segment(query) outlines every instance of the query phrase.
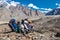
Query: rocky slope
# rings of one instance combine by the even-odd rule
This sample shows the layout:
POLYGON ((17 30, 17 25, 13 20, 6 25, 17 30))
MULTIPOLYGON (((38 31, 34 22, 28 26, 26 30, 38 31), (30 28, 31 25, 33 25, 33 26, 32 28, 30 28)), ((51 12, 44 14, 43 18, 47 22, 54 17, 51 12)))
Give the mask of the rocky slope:
POLYGON ((10 27, 6 24, 2 25, 0 25, 1 29, 0 27, 0 36, 1 34, 0 38, 2 39, 4 38, 7 39, 5 38, 12 40, 25 40, 23 39, 28 40, 60 40, 60 37, 56 37, 56 35, 55 37, 56 33, 60 33, 59 29, 60 31, 60 24, 59 26, 60 22, 60 15, 57 16, 45 16, 37 20, 33 20, 34 28, 34 32, 26 34, 26 36, 25 36, 20 33, 10 32, 11 31, 10 27), (13 36, 13 34, 14 34, 14 35, 13 36))
POLYGON ((55 33, 59 32, 60 33, 59 29, 60 31, 60 16, 59 15, 57 16, 46 16, 38 20, 39 21, 35 20, 38 22, 35 22, 35 27, 37 31, 38 29, 38 32, 42 32, 42 33, 46 31, 51 31, 55 33))

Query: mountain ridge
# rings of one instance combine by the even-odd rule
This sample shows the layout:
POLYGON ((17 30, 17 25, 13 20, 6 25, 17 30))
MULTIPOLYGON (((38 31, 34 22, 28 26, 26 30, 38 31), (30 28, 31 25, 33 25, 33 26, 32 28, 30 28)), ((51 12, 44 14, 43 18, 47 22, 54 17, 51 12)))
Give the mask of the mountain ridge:
POLYGON ((38 10, 34 10, 30 9, 27 7, 21 4, 17 4, 16 6, 10 5, 9 8, 6 8, 8 4, 4 2, 4 3, 0 5, 0 15, 3 15, 1 16, 0 17, 1 18, 0 21, 2 21, 7 20, 5 21, 12 19, 10 18, 14 18, 18 20, 28 18, 35 18, 44 16, 44 14, 43 14, 38 10))
POLYGON ((48 13, 45 14, 48 15, 60 15, 60 8, 57 8, 53 9, 53 10, 48 12, 48 13))

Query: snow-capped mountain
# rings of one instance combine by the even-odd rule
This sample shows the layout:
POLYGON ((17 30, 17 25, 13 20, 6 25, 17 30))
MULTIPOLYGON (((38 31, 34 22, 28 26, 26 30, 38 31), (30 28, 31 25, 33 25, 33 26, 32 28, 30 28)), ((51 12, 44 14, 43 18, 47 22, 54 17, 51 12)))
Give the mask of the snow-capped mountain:
POLYGON ((60 8, 56 8, 46 14, 47 15, 60 15, 60 8))
POLYGON ((17 2, 11 1, 10 2, 7 0, 2 0, 4 1, 0 0, 0 5, 2 5, 6 4, 5 8, 6 7, 9 8, 11 6, 18 6, 16 5, 21 3, 17 2))
POLYGON ((37 17, 38 15, 41 16, 45 14, 43 14, 38 10, 33 10, 29 8, 24 5, 17 2, 11 1, 12 2, 3 1, 5 2, 0 1, 1 5, 0 3, 0 19, 1 21, 5 20, 3 21, 8 20, 12 18, 20 19, 28 17, 30 18, 31 17, 37 17))

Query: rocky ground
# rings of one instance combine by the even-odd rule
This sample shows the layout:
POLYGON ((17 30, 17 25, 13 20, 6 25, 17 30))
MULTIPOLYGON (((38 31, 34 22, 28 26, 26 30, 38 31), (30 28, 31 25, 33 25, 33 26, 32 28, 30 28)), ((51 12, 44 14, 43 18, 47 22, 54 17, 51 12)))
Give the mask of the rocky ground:
POLYGON ((60 25, 59 27, 60 21, 60 16, 46 16, 37 20, 33 20, 34 28, 34 32, 29 33, 24 36, 24 35, 20 33, 10 32, 11 31, 10 27, 6 24, 0 24, 0 40, 60 40, 60 37, 58 37, 54 36, 58 33, 60 33, 59 29, 60 31, 60 25))

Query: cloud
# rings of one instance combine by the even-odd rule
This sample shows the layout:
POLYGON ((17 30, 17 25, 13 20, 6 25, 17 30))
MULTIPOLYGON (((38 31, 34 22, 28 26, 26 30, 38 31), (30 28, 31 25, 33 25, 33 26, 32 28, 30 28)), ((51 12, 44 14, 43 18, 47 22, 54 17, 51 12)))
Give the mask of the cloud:
POLYGON ((27 5, 29 6, 27 7, 31 7, 35 9, 39 9, 40 8, 35 5, 31 3, 27 5))
POLYGON ((39 8, 42 10, 51 11, 53 9, 49 8, 39 8))
POLYGON ((21 4, 18 2, 12 1, 11 0, 10 5, 15 6, 18 4, 21 4))
POLYGON ((60 4, 58 3, 56 3, 57 8, 60 8, 60 4))
POLYGON ((35 5, 31 3, 27 6, 30 7, 31 7, 35 9, 45 10, 45 13, 47 11, 51 11, 53 9, 49 8, 40 8, 35 5))
POLYGON ((55 4, 58 5, 58 3, 55 4))
POLYGON ((52 10, 52 8, 40 8, 40 9, 42 13, 46 13, 52 10))
POLYGON ((48 13, 50 11, 39 11, 43 13, 48 13))
POLYGON ((17 6, 17 4, 21 4, 19 2, 11 1, 10 3, 6 2, 8 5, 5 7, 8 8, 12 5, 13 6, 17 6))
POLYGON ((56 3, 57 6, 60 6, 60 4, 56 3))
POLYGON ((12 5, 13 6, 18 6, 16 5, 21 3, 20 2, 10 1, 12 0, 8 1, 11 2, 6 4, 8 4, 7 8, 8 8, 12 5))
POLYGON ((56 8, 60 8, 60 6, 58 7, 56 8))

